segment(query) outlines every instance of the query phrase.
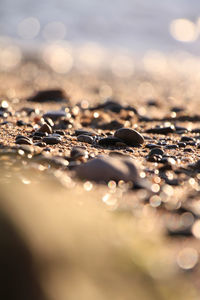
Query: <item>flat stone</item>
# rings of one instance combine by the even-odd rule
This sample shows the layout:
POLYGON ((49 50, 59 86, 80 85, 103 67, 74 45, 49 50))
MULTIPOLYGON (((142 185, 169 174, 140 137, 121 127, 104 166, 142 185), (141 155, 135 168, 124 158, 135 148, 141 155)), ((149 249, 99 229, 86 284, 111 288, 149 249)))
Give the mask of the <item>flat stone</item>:
POLYGON ((169 125, 171 126, 157 126, 153 128, 151 128, 145 131, 148 133, 161 134, 165 135, 166 134, 175 132, 175 126, 173 125, 169 125))
POLYGON ((38 132, 46 133, 44 132, 51 134, 52 133, 52 129, 51 126, 50 126, 46 123, 45 123, 38 129, 38 132))
POLYGON ((78 129, 76 130, 75 131, 75 135, 77 136, 82 135, 93 136, 97 135, 93 132, 82 129, 78 129))
POLYGON ((144 139, 142 135, 140 133, 133 129, 127 128, 119 128, 114 134, 114 136, 120 139, 128 145, 133 146, 138 146, 144 143, 144 139))
POLYGON ((29 140, 22 138, 16 140, 16 144, 21 144, 32 145, 32 142, 29 140))
POLYGON ((64 102, 69 101, 68 98, 68 97, 63 90, 59 89, 50 89, 48 90, 42 90, 35 93, 32 97, 28 98, 28 101, 35 102, 45 103, 46 102, 64 102))
POLYGON ((45 142, 47 144, 52 145, 57 144, 61 142, 61 139, 57 137, 52 136, 48 136, 43 138, 43 142, 45 142))
POLYGON ((82 164, 76 168, 76 173, 79 178, 93 181, 98 182, 108 182, 112 180, 116 181, 123 180, 126 182, 130 181, 134 183, 137 183, 139 179, 138 171, 136 166, 133 160, 128 158, 122 158, 118 156, 116 157, 110 157, 100 156, 97 158, 95 158, 83 164, 82 164))
POLYGON ((164 152, 162 149, 158 148, 153 148, 149 153, 148 155, 150 156, 157 155, 163 156, 164 152))
POLYGON ((109 137, 103 138, 98 141, 98 144, 101 146, 106 146, 104 147, 109 146, 115 146, 117 142, 118 143, 122 143, 124 142, 120 139, 116 137, 111 136, 109 137))
POLYGON ((63 117, 66 117, 66 112, 63 110, 56 110, 58 111, 51 110, 53 111, 49 111, 43 115, 43 118, 49 118, 55 121, 63 117))
POLYGON ((82 134, 83 135, 79 135, 77 138, 78 141, 90 144, 94 143, 93 142, 93 138, 90 136, 82 134))

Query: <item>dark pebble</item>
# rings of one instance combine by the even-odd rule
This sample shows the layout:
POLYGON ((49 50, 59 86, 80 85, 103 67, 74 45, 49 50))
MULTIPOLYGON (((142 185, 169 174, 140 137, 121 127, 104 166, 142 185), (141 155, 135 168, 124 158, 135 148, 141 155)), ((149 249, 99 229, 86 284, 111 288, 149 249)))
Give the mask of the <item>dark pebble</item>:
POLYGON ((77 136, 82 135, 86 135, 93 136, 96 134, 94 132, 86 131, 88 130, 79 129, 77 130, 75 130, 75 135, 77 136))
POLYGON ((182 151, 187 152, 193 152, 195 151, 191 148, 184 148, 184 150, 182 151))
POLYGON ((66 112, 63 110, 59 110, 57 111, 49 111, 42 116, 45 118, 49 118, 55 121, 58 120, 58 119, 66 116, 66 112))
POLYGON ((33 136, 40 137, 44 137, 48 135, 47 132, 40 132, 36 131, 33 135, 33 136))
POLYGON ((51 126, 50 126, 46 123, 45 123, 36 131, 39 132, 51 134, 52 133, 52 129, 51 126))
POLYGON ((157 144, 153 144, 149 143, 151 144, 147 144, 145 147, 150 149, 157 148, 158 145, 157 144))
POLYGON ((98 144, 101 146, 115 146, 117 142, 118 143, 122 143, 124 142, 120 139, 112 136, 104 138, 103 138, 98 141, 98 144))
POLYGON ((178 142, 178 146, 183 148, 186 147, 186 143, 182 142, 178 142))
POLYGON ((34 145, 40 147, 45 147, 46 145, 46 143, 42 142, 37 142, 39 143, 35 143, 34 145))
POLYGON ((152 162, 160 162, 162 159, 162 155, 154 154, 155 155, 147 156, 147 161, 152 162))
POLYGON ((149 153, 148 155, 150 156, 157 155, 163 156, 164 152, 162 149, 158 148, 153 148, 149 153))
POLYGON ((45 90, 39 91, 34 95, 32 97, 28 98, 28 101, 35 102, 45 103, 46 102, 63 102, 69 101, 68 98, 68 97, 63 90, 59 89, 51 89, 49 90, 45 90))
POLYGON ((170 125, 172 126, 163 127, 159 126, 161 127, 157 127, 151 128, 146 131, 147 133, 162 134, 166 134, 175 132, 175 128, 174 125, 170 125))
POLYGON ((17 126, 25 126, 27 124, 22 120, 18 120, 16 123, 17 126))
POLYGON ((186 136, 181 137, 181 140, 179 141, 184 142, 195 141, 194 138, 186 136))
POLYGON ((62 130, 56 130, 55 133, 60 134, 58 135, 64 136, 65 134, 66 133, 62 130))
POLYGON ((122 129, 118 129, 114 134, 114 136, 120 139, 125 143, 128 145, 133 146, 138 146, 144 143, 144 139, 143 137, 140 133, 133 129, 127 128, 120 128, 122 129))
POLYGON ((78 141, 90 144, 94 143, 93 142, 93 137, 86 135, 82 135, 84 134, 77 136, 77 139, 78 141))
POLYGON ((45 142, 47 144, 52 145, 57 144, 61 142, 61 139, 57 137, 52 136, 48 136, 43 138, 43 142, 45 142))
POLYGON ((119 129, 123 127, 123 123, 116 120, 114 120, 112 121, 107 123, 99 124, 96 126, 97 128, 105 130, 115 130, 119 129))
POLYGON ((32 141, 30 139, 22 137, 23 138, 20 138, 16 139, 16 144, 21 144, 32 145, 32 141))
POLYGON ((178 147, 178 145, 174 144, 170 144, 172 145, 167 145, 166 144, 165 149, 177 149, 178 147))

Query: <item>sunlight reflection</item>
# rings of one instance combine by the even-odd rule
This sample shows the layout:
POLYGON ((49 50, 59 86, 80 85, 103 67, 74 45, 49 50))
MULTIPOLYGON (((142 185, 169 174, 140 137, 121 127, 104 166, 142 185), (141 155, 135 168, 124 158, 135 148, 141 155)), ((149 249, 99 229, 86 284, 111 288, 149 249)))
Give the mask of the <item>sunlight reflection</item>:
POLYGON ((187 19, 176 19, 172 21, 170 25, 170 30, 171 34, 173 37, 175 39, 182 42, 192 42, 196 40, 198 36, 198 32, 197 27, 194 23, 187 19))
POLYGON ((40 24, 38 20, 38 19, 32 17, 24 19, 22 22, 19 23, 18 28, 18 33, 21 38, 26 39, 33 39, 39 34, 40 28, 40 24))
POLYGON ((56 44, 52 44, 45 47, 45 48, 43 52, 43 58, 46 63, 56 72, 61 74, 66 73, 70 71, 73 65, 73 57, 72 57, 70 49, 61 45, 56 44))

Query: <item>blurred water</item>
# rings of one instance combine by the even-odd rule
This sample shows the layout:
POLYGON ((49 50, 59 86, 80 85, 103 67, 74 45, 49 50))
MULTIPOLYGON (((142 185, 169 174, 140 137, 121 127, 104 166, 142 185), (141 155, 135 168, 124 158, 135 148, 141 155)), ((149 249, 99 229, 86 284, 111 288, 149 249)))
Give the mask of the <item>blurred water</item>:
POLYGON ((35 0, 0 0, 0 36, 10 36, 27 47, 32 47, 44 42, 43 31, 46 24, 53 21, 60 21, 64 23, 66 27, 66 34, 65 39, 75 44, 81 44, 87 42, 95 42, 109 48, 121 48, 128 49, 135 53, 143 53, 148 49, 155 49, 167 53, 171 51, 181 50, 185 50, 196 55, 200 54, 200 42, 199 37, 195 42, 185 43, 176 40, 170 35, 169 26, 172 20, 178 18, 187 18, 195 23, 200 15, 200 1, 196 0, 169 0, 165 1, 155 0, 56 0, 43 0, 39 1, 35 0), (17 30, 19 22, 28 17, 34 17, 38 19, 40 23, 40 32, 34 40, 23 40, 19 35, 17 30))

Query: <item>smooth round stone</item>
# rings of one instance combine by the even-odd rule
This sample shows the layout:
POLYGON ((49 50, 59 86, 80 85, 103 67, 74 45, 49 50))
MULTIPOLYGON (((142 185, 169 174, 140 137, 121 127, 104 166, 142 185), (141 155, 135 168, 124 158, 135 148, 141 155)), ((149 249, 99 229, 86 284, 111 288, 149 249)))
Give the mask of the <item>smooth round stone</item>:
POLYGON ((139 179, 138 171, 136 165, 135 165, 133 160, 128 158, 122 158, 118 156, 117 157, 110 157, 100 156, 97 158, 95 158, 83 164, 82 164, 76 168, 76 173, 78 177, 82 179, 89 180, 97 182, 108 182, 112 180, 116 181, 123 180, 126 182, 130 181, 134 183, 137 183, 139 179))
POLYGON ((91 136, 95 136, 95 134, 96 133, 92 132, 82 129, 77 129, 76 131, 75 129, 75 134, 76 136, 83 135, 91 136))
POLYGON ((43 115, 43 118, 49 118, 53 120, 56 120, 63 117, 66 117, 66 112, 63 110, 59 110, 57 111, 49 111, 43 115))
POLYGON ((52 133, 52 129, 51 126, 50 126, 46 123, 44 123, 38 130, 38 132, 45 133, 47 133, 51 134, 52 133))
POLYGON ((125 128, 119 128, 114 134, 114 136, 120 139, 128 145, 133 146, 138 146, 144 143, 144 139, 142 135, 140 133, 133 129, 125 128))
POLYGON ((164 152, 162 149, 158 148, 153 148, 149 153, 148 155, 151 156, 158 155, 163 156, 164 152))
POLYGON ((98 144, 101 146, 115 146, 117 142, 118 143, 122 143, 124 142, 120 139, 115 137, 110 136, 110 137, 103 138, 99 140, 98 144))
POLYGON ((90 144, 94 143, 93 142, 93 138, 90 136, 82 134, 83 135, 79 135, 77 138, 78 141, 90 144))
POLYGON ((57 144, 61 142, 61 139, 57 137, 52 136, 48 136, 43 138, 43 142, 45 142, 47 144, 52 145, 57 144))
POLYGON ((168 149, 177 149, 178 147, 178 145, 174 144, 170 144, 172 145, 167 145, 163 148, 168 149))
POLYGON ((29 138, 25 137, 18 137, 20 138, 16 138, 16 144, 33 145, 32 144, 32 142, 29 138))

